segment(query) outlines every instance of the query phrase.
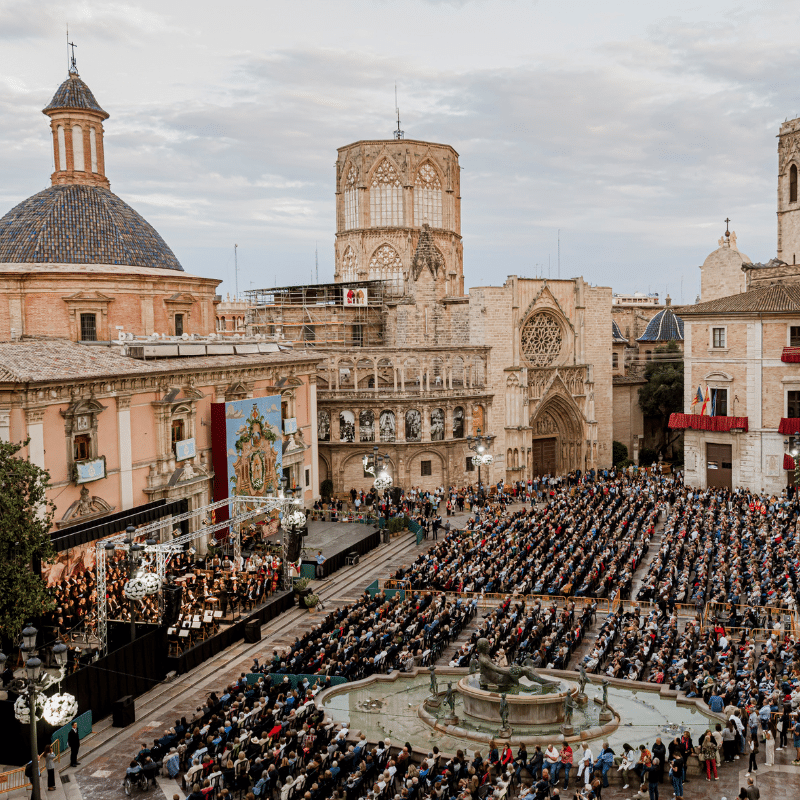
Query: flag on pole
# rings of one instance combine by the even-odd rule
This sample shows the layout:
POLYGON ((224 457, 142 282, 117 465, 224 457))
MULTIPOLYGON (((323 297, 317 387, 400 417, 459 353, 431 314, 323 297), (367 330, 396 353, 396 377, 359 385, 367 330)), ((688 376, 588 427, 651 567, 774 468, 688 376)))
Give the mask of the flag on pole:
POLYGON ((716 416, 716 410, 717 390, 711 390, 711 407, 710 416, 716 416))
POLYGON ((708 410, 710 401, 710 393, 708 387, 706 387, 705 397, 704 395, 700 415, 707 415, 708 410))
POLYGON ((697 406, 701 405, 703 401, 703 397, 701 389, 699 385, 697 392, 693 397, 690 407, 693 413, 697 413, 697 406))

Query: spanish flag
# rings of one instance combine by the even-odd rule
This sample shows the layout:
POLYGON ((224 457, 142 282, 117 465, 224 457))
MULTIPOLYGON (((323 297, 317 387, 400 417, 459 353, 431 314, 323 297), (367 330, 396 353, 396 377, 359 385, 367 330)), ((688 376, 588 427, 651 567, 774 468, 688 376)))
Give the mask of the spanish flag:
POLYGON ((708 387, 706 387, 706 391, 704 396, 701 410, 700 415, 707 415, 709 407, 710 401, 710 392, 708 387))
POLYGON ((701 405, 703 401, 703 396, 702 391, 699 385, 696 395, 694 395, 691 402, 690 407, 692 413, 696 413, 697 406, 701 405))

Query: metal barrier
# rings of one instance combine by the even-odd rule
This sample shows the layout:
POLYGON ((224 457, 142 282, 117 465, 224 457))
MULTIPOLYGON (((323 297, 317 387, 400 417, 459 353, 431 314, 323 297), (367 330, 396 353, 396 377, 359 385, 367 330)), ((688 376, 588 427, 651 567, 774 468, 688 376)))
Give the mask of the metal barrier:
MULTIPOLYGON (((31 781, 25 775, 25 766, 0 774, 0 794, 14 791, 20 789, 26 789, 31 786, 31 781)), ((46 776, 45 763, 44 757, 40 755, 39 762, 39 770, 40 780, 46 776)), ((60 764, 61 749, 59 741, 55 741, 52 746, 55 754, 60 764)))
POLYGON ((778 614, 781 618, 787 615, 793 617, 792 609, 775 606, 753 606, 746 604, 733 604, 715 601, 707 604, 705 608, 704 619, 704 625, 708 624, 709 618, 716 616, 722 615, 726 616, 731 608, 737 609, 742 615, 753 610, 760 617, 766 617, 770 614, 774 617, 778 614))
MULTIPOLYGON (((275 677, 282 682, 284 678, 288 678, 291 685, 291 690, 295 690, 300 683, 307 678, 310 687, 312 688, 320 681, 324 681, 326 676, 307 674, 294 674, 268 673, 271 677, 275 677)), ((264 673, 248 673, 246 677, 248 685, 255 685, 260 678, 264 677, 264 673)), ((339 685, 343 683, 347 683, 347 679, 341 676, 331 676, 330 681, 331 685, 339 685)))
POLYGON ((65 751, 68 747, 67 738, 73 722, 78 722, 78 734, 80 739, 83 739, 92 732, 92 712, 90 710, 72 719, 70 723, 54 731, 51 737, 51 743, 55 744, 57 742, 61 752, 65 751))

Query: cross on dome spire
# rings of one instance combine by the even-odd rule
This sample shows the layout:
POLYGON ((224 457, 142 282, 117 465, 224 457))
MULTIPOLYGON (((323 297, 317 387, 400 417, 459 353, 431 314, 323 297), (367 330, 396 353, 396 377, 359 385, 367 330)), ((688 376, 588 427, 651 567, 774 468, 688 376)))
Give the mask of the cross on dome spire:
POLYGON ((74 51, 77 46, 75 43, 70 41, 68 25, 66 31, 67 47, 71 50, 71 54, 69 54, 68 73, 71 75, 78 75, 76 60, 74 51))

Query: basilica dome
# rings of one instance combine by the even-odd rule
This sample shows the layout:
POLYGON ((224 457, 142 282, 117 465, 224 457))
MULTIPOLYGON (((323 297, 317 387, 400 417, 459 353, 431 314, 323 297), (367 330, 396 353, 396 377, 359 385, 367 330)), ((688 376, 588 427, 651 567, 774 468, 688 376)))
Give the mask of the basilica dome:
POLYGON ((68 184, 51 186, 18 204, 0 219, 0 263, 27 263, 100 264, 151 267, 182 270, 180 263, 157 231, 133 209, 108 189, 100 186, 68 184))
POLYGON ((43 111, 51 120, 54 170, 51 176, 51 186, 20 203, 0 218, 0 264, 73 264, 141 267, 182 271, 182 267, 172 251, 155 229, 140 215, 110 190, 110 184, 105 172, 104 134, 103 123, 109 116, 80 77, 74 64, 67 77, 43 111))

